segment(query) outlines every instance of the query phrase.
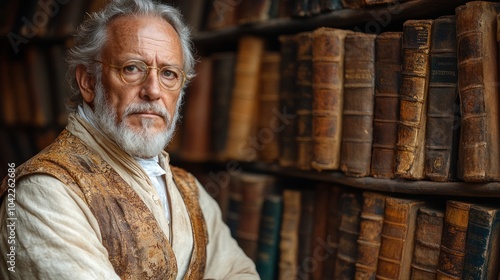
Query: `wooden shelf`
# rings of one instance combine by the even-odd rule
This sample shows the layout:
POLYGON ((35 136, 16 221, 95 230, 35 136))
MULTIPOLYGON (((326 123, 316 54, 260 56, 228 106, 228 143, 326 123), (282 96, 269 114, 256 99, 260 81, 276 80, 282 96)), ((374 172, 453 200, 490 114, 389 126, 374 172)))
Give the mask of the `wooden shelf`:
POLYGON ((233 42, 239 38, 242 34, 248 34, 266 36, 295 33, 307 31, 311 31, 322 26, 326 27, 349 28, 356 26, 364 32, 368 29, 372 33, 378 31, 377 28, 384 28, 388 26, 392 23, 411 18, 415 19, 428 17, 432 18, 441 15, 446 12, 453 12, 456 7, 469 1, 461 0, 414 0, 407 2, 399 3, 397 0, 395 4, 384 6, 379 6, 360 9, 343 9, 304 18, 279 18, 261 22, 236 26, 214 30, 202 31, 194 35, 193 40, 196 45, 205 47, 213 45, 220 45, 225 42, 233 42))
POLYGON ((434 195, 472 197, 500 197, 500 182, 474 183, 468 183, 460 181, 454 182, 435 182, 427 180, 420 180, 416 181, 400 179, 379 179, 371 177, 356 178, 346 176, 342 173, 338 171, 325 171, 321 172, 311 171, 304 171, 293 168, 285 168, 281 167, 276 164, 255 163, 240 163, 245 170, 290 177, 307 179, 335 183, 361 189, 393 193, 427 195, 434 195))

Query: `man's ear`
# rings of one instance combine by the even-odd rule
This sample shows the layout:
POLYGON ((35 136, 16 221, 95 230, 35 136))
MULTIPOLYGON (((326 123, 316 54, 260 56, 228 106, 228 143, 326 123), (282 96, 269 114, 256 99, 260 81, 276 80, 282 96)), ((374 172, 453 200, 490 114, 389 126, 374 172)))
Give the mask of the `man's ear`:
POLYGON ((85 102, 91 105, 95 97, 95 83, 94 78, 90 76, 87 72, 85 67, 82 65, 78 65, 76 69, 76 78, 80 91, 85 102))

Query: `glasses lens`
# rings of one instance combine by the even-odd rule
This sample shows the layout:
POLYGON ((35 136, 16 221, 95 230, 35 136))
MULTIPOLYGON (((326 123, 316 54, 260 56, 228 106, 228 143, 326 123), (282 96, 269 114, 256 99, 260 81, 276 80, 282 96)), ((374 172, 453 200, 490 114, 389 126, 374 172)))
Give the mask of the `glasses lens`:
POLYGON ((176 67, 172 66, 166 66, 162 68, 161 68, 159 72, 159 79, 162 85, 166 88, 170 90, 177 90, 182 85, 183 79, 184 78, 180 69, 176 67))
POLYGON ((138 61, 129 61, 123 64, 120 72, 123 79, 126 83, 133 84, 141 83, 147 74, 148 70, 147 66, 144 62, 138 61))

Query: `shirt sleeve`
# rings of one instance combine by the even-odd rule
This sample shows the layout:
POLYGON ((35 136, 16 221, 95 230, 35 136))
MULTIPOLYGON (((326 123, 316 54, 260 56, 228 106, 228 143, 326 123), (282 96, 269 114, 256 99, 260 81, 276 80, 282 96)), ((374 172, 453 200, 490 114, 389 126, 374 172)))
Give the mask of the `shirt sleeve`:
POLYGON ((102 244, 98 224, 87 205, 77 194, 55 178, 45 175, 31 175, 17 182, 15 189, 15 200, 4 198, 0 210, 0 247, 2 254, 0 267, 2 279, 70 279, 74 280, 85 279, 119 279, 109 261, 107 251, 102 244))
POLYGON ((220 209, 217 203, 205 190, 198 181, 199 200, 207 225, 209 240, 207 248, 207 265, 205 273, 205 279, 236 279, 240 280, 260 279, 255 267, 254 263, 243 251, 238 245, 235 239, 231 236, 229 228, 223 221, 220 209))

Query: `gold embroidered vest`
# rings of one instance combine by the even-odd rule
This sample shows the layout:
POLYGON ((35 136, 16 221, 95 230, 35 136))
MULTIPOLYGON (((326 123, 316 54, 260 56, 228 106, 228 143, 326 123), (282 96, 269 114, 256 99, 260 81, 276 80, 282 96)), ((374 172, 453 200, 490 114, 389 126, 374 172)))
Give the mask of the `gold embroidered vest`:
MULTIPOLYGON (((17 180, 24 176, 31 174, 48 174, 63 182, 67 186, 76 190, 87 204, 98 222, 102 237, 102 243, 108 252, 110 260, 116 273, 123 279, 175 279, 177 274, 177 266, 174 253, 167 238, 157 223, 154 216, 139 196, 100 155, 88 147, 79 139, 65 129, 54 142, 39 154, 21 166, 16 170, 17 180)), ((203 279, 206 262, 206 246, 208 242, 208 236, 206 226, 198 200, 198 190, 193 176, 185 170, 171 166, 173 178, 187 208, 193 231, 194 246, 189 267, 184 279, 203 279)), ((5 180, 0 189, 0 197, 4 195, 7 188, 5 180)))

